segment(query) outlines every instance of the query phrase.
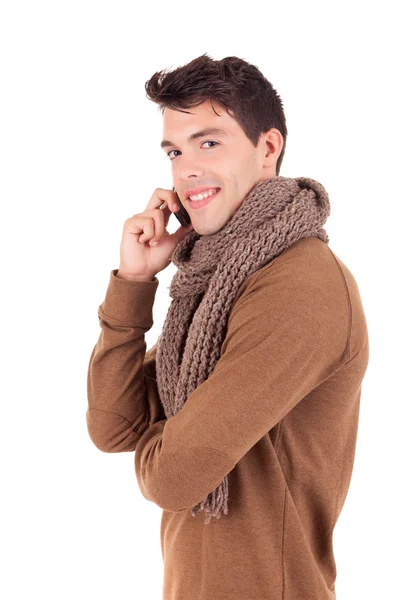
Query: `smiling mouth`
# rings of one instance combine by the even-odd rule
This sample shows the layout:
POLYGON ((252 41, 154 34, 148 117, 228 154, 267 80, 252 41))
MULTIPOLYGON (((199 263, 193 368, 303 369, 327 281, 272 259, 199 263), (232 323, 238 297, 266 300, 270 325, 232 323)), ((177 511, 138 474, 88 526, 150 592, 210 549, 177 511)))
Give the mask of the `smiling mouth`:
POLYGON ((221 188, 215 188, 216 192, 209 196, 204 199, 196 201, 189 198, 189 206, 195 210, 203 207, 210 203, 219 193, 221 190, 221 188))

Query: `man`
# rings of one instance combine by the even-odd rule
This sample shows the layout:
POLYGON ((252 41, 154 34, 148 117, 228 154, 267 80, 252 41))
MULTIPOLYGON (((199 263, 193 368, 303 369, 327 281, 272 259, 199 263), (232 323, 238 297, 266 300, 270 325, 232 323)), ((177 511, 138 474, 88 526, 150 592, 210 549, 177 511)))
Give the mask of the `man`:
POLYGON ((118 270, 112 270, 106 296, 98 312, 102 332, 89 360, 87 427, 93 443, 104 452, 135 451, 135 471, 142 495, 163 509, 161 524, 162 555, 165 562, 163 600, 298 600, 335 599, 336 569, 331 537, 348 491, 355 453, 361 385, 369 361, 368 329, 358 288, 352 273, 328 246, 329 238, 322 227, 329 213, 329 197, 321 184, 309 178, 287 178, 279 175, 287 133, 282 104, 276 92, 257 68, 234 56, 217 62, 204 55, 170 73, 157 73, 145 84, 149 98, 163 108, 163 149, 171 160, 174 191, 157 188, 143 212, 127 219, 124 225, 118 270), (159 281, 155 275, 172 262, 179 268, 170 285, 171 304, 158 343, 146 353, 145 333, 153 326, 152 308, 159 281), (173 235, 166 228, 171 213, 190 216, 191 225, 181 225, 173 235))

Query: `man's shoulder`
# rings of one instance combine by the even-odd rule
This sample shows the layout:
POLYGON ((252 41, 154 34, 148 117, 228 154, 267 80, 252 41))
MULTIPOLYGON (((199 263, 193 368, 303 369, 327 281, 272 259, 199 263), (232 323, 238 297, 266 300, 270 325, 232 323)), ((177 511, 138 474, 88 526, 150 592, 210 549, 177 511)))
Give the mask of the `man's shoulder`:
POLYGON ((289 339, 291 344, 302 346, 311 343, 323 352, 328 341, 330 354, 336 358, 338 364, 348 357, 348 343, 351 320, 348 295, 345 283, 335 258, 327 244, 317 237, 300 239, 245 280, 239 299, 235 299, 229 318, 226 345, 242 329, 241 335, 251 332, 252 344, 262 344, 266 340, 275 340, 277 347, 284 348, 289 339))
POLYGON ((261 268, 250 275, 242 284, 234 301, 233 312, 238 310, 250 314, 255 314, 273 311, 274 314, 281 313, 283 319, 289 314, 301 316, 307 314, 313 314, 316 322, 331 324, 333 331, 343 330, 349 341, 349 355, 356 354, 368 345, 368 333, 366 317, 359 289, 355 277, 345 262, 322 240, 313 236, 298 240, 261 268))

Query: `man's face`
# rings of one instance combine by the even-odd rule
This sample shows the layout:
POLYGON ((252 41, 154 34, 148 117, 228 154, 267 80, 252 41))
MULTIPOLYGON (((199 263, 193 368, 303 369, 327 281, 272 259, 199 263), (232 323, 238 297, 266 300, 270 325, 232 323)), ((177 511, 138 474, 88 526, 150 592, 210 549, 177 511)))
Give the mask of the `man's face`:
POLYGON ((164 147, 171 160, 173 184, 180 199, 188 213, 195 231, 201 235, 213 234, 221 229, 238 209, 247 194, 257 182, 276 176, 276 163, 283 145, 283 137, 277 129, 272 129, 261 135, 258 146, 254 147, 236 120, 228 114, 224 108, 214 102, 218 116, 213 110, 210 102, 206 101, 201 105, 187 109, 191 114, 166 108, 163 115, 163 140, 170 140, 171 144, 164 147), (196 208, 186 195, 187 190, 203 187, 220 189, 213 199, 201 208, 196 208), (224 133, 211 133, 188 141, 189 136, 202 130, 212 127, 222 129, 224 133))

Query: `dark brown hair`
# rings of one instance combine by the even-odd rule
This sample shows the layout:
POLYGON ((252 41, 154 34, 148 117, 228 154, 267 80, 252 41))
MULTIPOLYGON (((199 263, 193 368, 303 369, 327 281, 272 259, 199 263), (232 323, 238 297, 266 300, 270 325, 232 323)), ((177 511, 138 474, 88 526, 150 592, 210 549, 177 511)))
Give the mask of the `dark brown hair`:
POLYGON ((256 148, 261 134, 272 128, 278 129, 282 135, 284 143, 276 164, 276 176, 279 174, 286 147, 287 127, 281 98, 271 84, 255 66, 235 56, 226 57, 220 60, 214 60, 205 53, 187 64, 169 72, 165 69, 155 73, 145 84, 147 98, 159 105, 162 112, 167 108, 177 110, 194 107, 209 99, 215 113, 218 114, 212 104, 213 99, 226 110, 231 117, 235 119, 256 148))

